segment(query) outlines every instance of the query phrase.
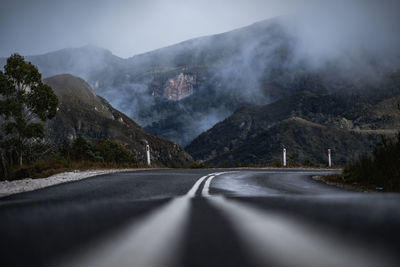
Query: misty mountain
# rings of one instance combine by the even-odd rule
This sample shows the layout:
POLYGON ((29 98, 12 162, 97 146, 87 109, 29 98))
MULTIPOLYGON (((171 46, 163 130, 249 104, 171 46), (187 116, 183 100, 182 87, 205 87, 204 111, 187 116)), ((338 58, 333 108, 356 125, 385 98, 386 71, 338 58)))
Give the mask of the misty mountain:
MULTIPOLYGON (((260 92, 259 78, 265 69, 263 61, 268 62, 272 60, 280 65, 286 53, 287 36, 283 35, 280 26, 273 21, 265 21, 246 28, 223 34, 190 40, 182 43, 126 59, 120 59, 106 50, 92 46, 70 49, 65 49, 42 55, 25 57, 36 65, 44 77, 64 73, 70 73, 85 79, 95 89, 96 93, 109 101, 114 106, 128 115, 152 133, 175 141, 181 144, 186 144, 199 134, 232 113, 235 109, 246 103, 262 103, 269 98, 260 92), (181 86, 176 82, 182 74, 191 82, 181 86), (182 92, 181 87, 189 87, 188 93, 182 92), (267 49, 273 51, 265 53, 267 49)), ((271 95, 281 95, 281 93, 271 88, 271 95)))
MULTIPOLYGON (((244 104, 269 102, 269 96, 262 91, 259 81, 266 69, 264 61, 275 64, 279 68, 287 54, 288 37, 283 34, 281 27, 273 21, 269 21, 256 24, 246 28, 223 34, 190 40, 179 44, 129 58, 117 69, 112 72, 104 71, 92 77, 91 84, 95 85, 95 91, 128 114, 151 133, 173 140, 181 144, 186 144, 199 134, 221 120, 228 116, 237 108, 244 104), (178 83, 181 75, 185 75, 185 84, 178 83), (190 90, 181 90, 188 86, 190 90)), ((280 95, 276 90, 270 89, 271 96, 280 95)))
MULTIPOLYGON (((240 107, 250 105, 264 105, 304 91, 320 94, 374 94, 384 88, 388 89, 394 87, 392 75, 400 69, 400 55, 398 43, 385 35, 392 36, 389 30, 368 26, 375 23, 372 19, 365 21, 362 28, 347 27, 340 25, 336 28, 329 22, 323 21, 323 15, 305 20, 283 17, 264 21, 226 33, 194 39, 126 59, 115 57, 109 51, 94 47, 67 49, 40 56, 28 57, 45 76, 56 73, 72 73, 87 80, 96 92, 151 133, 174 141, 183 145, 190 143, 194 138, 231 114, 240 107)), ((342 17, 341 21, 345 22, 347 18, 342 17)), ((358 21, 353 16, 351 21, 358 21)))
POLYGON ((289 159, 298 163, 308 163, 327 164, 327 149, 331 148, 335 164, 345 164, 371 151, 373 146, 380 142, 382 135, 393 136, 400 128, 400 111, 398 107, 400 100, 400 79, 398 89, 390 94, 385 95, 363 96, 358 95, 346 96, 338 94, 334 95, 303 92, 277 101, 268 105, 243 107, 237 110, 234 114, 202 134, 185 148, 195 159, 204 161, 215 166, 265 165, 281 162, 281 152, 284 145, 287 149, 289 159))
MULTIPOLYGON (((25 56, 25 60, 30 62, 37 66, 43 77, 50 77, 55 75, 68 73, 82 78, 86 80, 100 72, 113 68, 123 63, 124 60, 114 55, 108 50, 91 45, 87 45, 79 48, 67 48, 41 55, 25 56)), ((0 65, 3 66, 6 64, 6 58, 0 58, 0 65)))
POLYGON ((151 135, 124 114, 114 108, 104 99, 96 95, 92 88, 83 79, 67 74, 65 75, 58 75, 45 79, 44 82, 51 86, 58 97, 60 102, 56 117, 48 122, 46 129, 49 140, 57 143, 70 142, 77 137, 78 134, 82 134, 94 142, 100 139, 107 139, 118 140, 135 154, 141 163, 145 163, 145 146, 149 143, 151 150, 152 163, 159 166, 167 166, 171 167, 180 166, 186 166, 192 162, 191 157, 178 145, 162 138, 151 135))

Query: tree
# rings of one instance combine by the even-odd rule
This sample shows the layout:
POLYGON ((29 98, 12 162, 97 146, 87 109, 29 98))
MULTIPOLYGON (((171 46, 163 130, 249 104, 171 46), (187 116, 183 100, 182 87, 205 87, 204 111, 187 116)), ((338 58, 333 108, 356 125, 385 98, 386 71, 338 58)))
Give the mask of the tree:
POLYGON ((103 158, 105 162, 112 163, 137 163, 137 160, 134 154, 117 141, 109 140, 100 140, 96 143, 95 148, 96 152, 103 158))
POLYGON ((79 134, 72 144, 71 153, 72 159, 79 161, 85 160, 90 161, 103 161, 103 159, 95 153, 94 148, 91 142, 86 138, 83 135, 79 134))
POLYGON ((53 118, 56 114, 58 103, 58 99, 51 87, 43 83, 41 79, 41 75, 36 67, 29 62, 25 62, 23 57, 17 54, 13 54, 7 60, 4 73, 0 70, 0 119, 2 131, 0 138, 2 150, 2 156, 7 150, 7 153, 15 153, 18 159, 19 166, 23 164, 23 155, 29 145, 36 143, 42 139, 45 135, 43 123, 47 120, 53 118))

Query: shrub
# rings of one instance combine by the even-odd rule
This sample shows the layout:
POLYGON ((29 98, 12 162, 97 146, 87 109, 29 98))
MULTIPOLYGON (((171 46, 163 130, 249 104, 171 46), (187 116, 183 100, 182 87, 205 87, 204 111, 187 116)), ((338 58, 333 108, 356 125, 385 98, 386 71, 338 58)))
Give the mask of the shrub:
POLYGON ((282 167, 282 163, 281 160, 274 160, 273 165, 271 166, 275 167, 279 167, 278 168, 282 167))
POLYGON ((194 162, 190 164, 189 168, 194 169, 198 169, 205 168, 205 166, 203 162, 194 162))
POLYGON ((40 160, 28 165, 16 166, 12 169, 11 179, 20 179, 28 177, 32 178, 36 178, 45 177, 52 175, 61 171, 68 170, 70 167, 70 162, 66 160, 62 159, 56 159, 48 161, 40 160))
POLYGON ((102 161, 103 159, 99 156, 95 154, 94 148, 91 142, 86 138, 82 135, 78 135, 77 139, 72 143, 71 154, 71 158, 74 160, 80 161, 84 160, 93 161, 102 161))
POLYGON ((107 140, 99 140, 96 144, 94 148, 96 154, 103 158, 104 162, 125 163, 137 163, 137 160, 134 154, 117 141, 107 140))
POLYGON ((315 166, 317 165, 308 158, 307 158, 303 161, 303 165, 308 167, 315 166))
MULTIPOLYGON (((65 141, 57 146, 37 143, 35 147, 32 146, 30 157, 26 157, 31 161, 26 160, 26 164, 20 166, 15 165, 11 166, 8 177, 0 177, 0 179, 8 179, 10 180, 26 178, 37 178, 46 177, 60 172, 77 169, 83 170, 93 168, 127 168, 138 167, 138 160, 134 154, 120 143, 112 140, 100 140, 94 145, 86 138, 82 135, 78 135, 77 139, 73 142, 71 146, 65 141), (44 157, 43 150, 48 151, 44 157)), ((1 169, 4 164, 0 164, 0 171, 5 171, 1 169)))
POLYGON ((394 141, 383 138, 381 144, 375 148, 371 156, 364 156, 359 160, 347 166, 344 171, 344 177, 347 181, 361 183, 368 185, 381 186, 387 191, 400 191, 400 132, 394 141))
POLYGON ((298 153, 294 153, 292 154, 288 154, 288 158, 287 156, 288 162, 287 161, 288 165, 293 166, 299 166, 298 162, 299 156, 299 154, 298 153))

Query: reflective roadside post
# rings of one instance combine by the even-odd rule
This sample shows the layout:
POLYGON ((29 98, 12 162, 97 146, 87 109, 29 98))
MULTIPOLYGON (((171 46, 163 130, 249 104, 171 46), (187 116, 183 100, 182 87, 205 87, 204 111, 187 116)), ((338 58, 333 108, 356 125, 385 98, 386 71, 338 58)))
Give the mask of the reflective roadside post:
POLYGON ((147 164, 149 167, 151 163, 150 158, 150 149, 149 145, 146 145, 146 149, 147 159, 147 164))
POLYGON ((331 157, 331 149, 328 149, 328 166, 331 167, 332 166, 331 157))
POLYGON ((286 167, 286 149, 287 148, 283 147, 283 166, 286 167))

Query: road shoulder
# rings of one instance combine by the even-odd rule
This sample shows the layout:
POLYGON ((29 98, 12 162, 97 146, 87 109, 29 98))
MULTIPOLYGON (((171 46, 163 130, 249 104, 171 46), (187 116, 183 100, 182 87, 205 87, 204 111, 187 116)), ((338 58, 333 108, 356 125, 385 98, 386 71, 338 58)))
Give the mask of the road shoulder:
POLYGON ((109 169, 107 170, 101 170, 73 171, 55 174, 46 178, 40 178, 36 179, 28 178, 20 180, 8 181, 0 181, 0 198, 3 197, 19 193, 31 191, 67 182, 76 181, 99 175, 120 172, 137 171, 146 170, 148 169, 109 169))

